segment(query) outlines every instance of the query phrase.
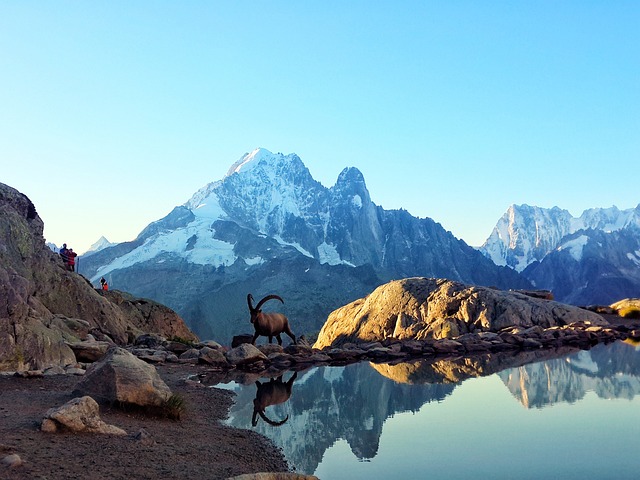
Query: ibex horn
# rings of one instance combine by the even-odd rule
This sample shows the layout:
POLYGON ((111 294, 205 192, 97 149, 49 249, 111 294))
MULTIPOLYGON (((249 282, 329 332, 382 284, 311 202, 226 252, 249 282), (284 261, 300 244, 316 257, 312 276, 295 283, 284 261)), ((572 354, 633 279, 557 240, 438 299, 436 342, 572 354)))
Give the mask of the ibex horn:
POLYGON ((255 308, 255 310, 260 310, 261 306, 267 301, 271 299, 275 299, 278 300, 284 304, 283 300, 280 296, 276 295, 268 295, 266 296, 260 300, 255 308))

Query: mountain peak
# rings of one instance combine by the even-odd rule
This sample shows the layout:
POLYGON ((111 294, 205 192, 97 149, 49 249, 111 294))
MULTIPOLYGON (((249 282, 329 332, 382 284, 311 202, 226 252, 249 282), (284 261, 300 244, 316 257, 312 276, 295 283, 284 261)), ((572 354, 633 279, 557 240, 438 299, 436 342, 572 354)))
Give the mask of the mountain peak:
POLYGON ((364 200, 368 202, 370 201, 370 196, 365 181, 364 177, 360 170, 354 167, 347 167, 340 173, 332 191, 336 194, 344 196, 349 196, 358 195, 364 200))
POLYGON ((85 255, 89 253, 95 253, 99 251, 109 247, 113 245, 115 245, 107 240, 104 236, 101 236, 98 240, 91 245, 84 254, 85 255))
POLYGON ((336 183, 360 183, 364 184, 365 180, 363 175, 359 169, 355 167, 345 167, 339 175, 336 183))
POLYGON ((251 153, 246 153, 230 167, 226 175, 229 176, 242 170, 249 170, 259 163, 264 158, 272 157, 273 153, 263 148, 259 147, 250 152, 251 153))

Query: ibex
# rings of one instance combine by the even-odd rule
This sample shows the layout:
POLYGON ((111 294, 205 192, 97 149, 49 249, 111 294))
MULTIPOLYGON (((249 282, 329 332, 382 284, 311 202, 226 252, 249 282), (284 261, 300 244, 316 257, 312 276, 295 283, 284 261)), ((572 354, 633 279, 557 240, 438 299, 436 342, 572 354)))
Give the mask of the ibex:
POLYGON ((256 426, 258 422, 258 414, 266 422, 274 426, 279 426, 285 423, 289 419, 288 414, 282 421, 271 421, 265 414, 265 409, 269 406, 284 403, 290 398, 292 390, 293 383, 297 376, 297 371, 293 375, 286 383, 282 381, 282 375, 276 379, 272 378, 269 382, 261 383, 258 381, 255 382, 257 387, 256 397, 254 400, 254 407, 252 419, 252 425, 256 426))
POLYGON ((275 335, 279 345, 282 345, 281 333, 286 333, 295 343, 296 339, 289 326, 287 317, 280 313, 263 313, 261 310, 262 305, 267 301, 271 299, 276 299, 284 303, 281 297, 277 295, 267 295, 259 301, 255 308, 253 306, 253 298, 251 294, 248 294, 247 298, 249 310, 251 315, 251 322, 254 326, 255 332, 251 343, 254 344, 258 336, 269 336, 269 343, 272 343, 272 339, 275 335))

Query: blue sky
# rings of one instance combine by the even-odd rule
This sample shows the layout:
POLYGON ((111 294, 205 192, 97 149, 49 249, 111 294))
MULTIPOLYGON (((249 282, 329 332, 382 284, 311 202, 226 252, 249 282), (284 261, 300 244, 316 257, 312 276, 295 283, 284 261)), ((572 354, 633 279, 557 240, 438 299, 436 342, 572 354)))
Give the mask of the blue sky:
POLYGON ((481 244, 511 203, 566 208, 575 216, 592 207, 632 208, 640 203, 640 2, 634 1, 366 1, 272 1, 0 2, 0 180, 30 196, 44 222, 47 241, 66 242, 81 252, 102 235, 115 243, 132 239, 148 224, 184 202, 204 184, 222 178, 233 161, 257 147, 300 156, 316 179, 329 188, 345 166, 361 169, 374 202, 388 209, 403 207, 416 216, 432 218, 473 246, 481 244))

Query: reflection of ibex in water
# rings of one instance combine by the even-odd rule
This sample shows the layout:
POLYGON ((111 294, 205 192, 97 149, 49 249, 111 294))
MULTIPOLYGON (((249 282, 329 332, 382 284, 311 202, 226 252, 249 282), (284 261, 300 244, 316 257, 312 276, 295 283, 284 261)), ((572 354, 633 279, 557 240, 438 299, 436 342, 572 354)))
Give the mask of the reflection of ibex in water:
POLYGON ((286 316, 280 313, 263 313, 260 308, 265 302, 271 299, 276 299, 284 303, 281 297, 277 295, 267 295, 259 301, 255 308, 253 306, 253 298, 251 294, 248 294, 247 299, 251 317, 251 322, 256 330, 251 343, 255 344, 257 337, 261 335, 269 337, 269 343, 272 343, 272 339, 275 335, 279 345, 282 345, 281 333, 285 333, 292 338, 294 343, 296 342, 295 336, 291 331, 286 316))
POLYGON ((266 422, 274 426, 279 426, 285 423, 289 419, 288 414, 282 421, 273 421, 266 417, 265 412, 266 407, 273 405, 284 403, 290 398, 294 381, 297 377, 297 371, 293 375, 286 383, 282 381, 282 375, 275 379, 272 378, 269 382, 261 383, 258 381, 255 382, 257 386, 256 398, 254 400, 254 407, 252 419, 252 425, 256 426, 258 422, 258 414, 266 422))

